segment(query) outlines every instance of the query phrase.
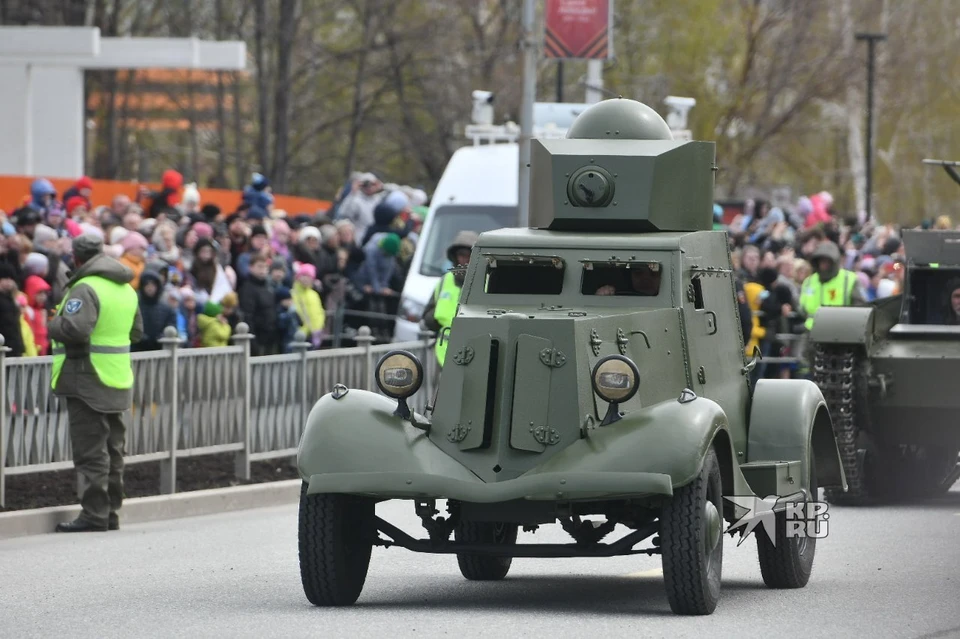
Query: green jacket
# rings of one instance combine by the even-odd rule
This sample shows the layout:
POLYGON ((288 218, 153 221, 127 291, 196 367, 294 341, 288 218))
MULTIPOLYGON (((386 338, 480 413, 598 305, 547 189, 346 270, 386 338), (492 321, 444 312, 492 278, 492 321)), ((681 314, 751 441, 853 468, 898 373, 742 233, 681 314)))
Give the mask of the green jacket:
MULTIPOLYGON (((119 283, 131 283, 134 274, 130 269, 111 257, 101 254, 86 263, 75 272, 68 283, 68 287, 72 287, 63 302, 65 308, 77 307, 76 312, 59 314, 51 319, 48 324, 49 339, 65 346, 68 355, 63 365, 55 392, 57 396, 80 398, 95 411, 107 413, 126 411, 132 406, 133 390, 109 388, 100 381, 88 355, 71 356, 71 352, 81 352, 89 347, 90 337, 96 325, 101 311, 109 312, 110 309, 102 309, 96 293, 91 286, 80 282, 84 277, 97 276, 119 283)), ((130 341, 137 344, 143 335, 143 319, 138 307, 130 334, 130 341)))

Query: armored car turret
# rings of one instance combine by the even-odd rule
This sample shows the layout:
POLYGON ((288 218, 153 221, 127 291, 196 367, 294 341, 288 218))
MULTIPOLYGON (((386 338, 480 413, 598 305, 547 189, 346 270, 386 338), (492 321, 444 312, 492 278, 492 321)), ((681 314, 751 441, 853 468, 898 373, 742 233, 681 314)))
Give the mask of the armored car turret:
POLYGON ((516 556, 555 557, 660 554, 670 608, 680 614, 710 614, 720 594, 724 520, 743 534, 745 499, 766 498, 777 513, 777 531, 756 536, 763 578, 772 588, 805 586, 812 568, 818 521, 810 506, 819 486, 845 486, 829 413, 819 389, 809 381, 762 380, 752 387, 748 377, 758 360, 746 361, 726 234, 711 230, 715 155, 714 143, 674 140, 665 122, 649 106, 617 98, 594 105, 579 116, 564 139, 532 141, 531 227, 483 232, 473 250, 452 328, 437 338, 449 341, 435 400, 423 416, 409 409, 405 400, 419 390, 424 368, 410 352, 392 351, 379 361, 375 375, 381 394, 355 390, 324 395, 310 412, 298 453, 298 466, 304 482, 301 506, 301 570, 306 596, 319 606, 353 602, 360 596, 372 545, 396 545, 415 551, 455 554, 467 579, 502 579, 516 556), (417 539, 374 515, 374 503, 387 498, 413 501, 430 539, 417 539), (573 538, 570 544, 517 544, 517 531, 558 523, 573 538), (331 520, 348 523, 354 534, 337 536, 319 533, 331 520), (619 523, 632 531, 617 540, 604 542, 619 523), (447 516, 437 513, 436 501, 445 499, 447 516))

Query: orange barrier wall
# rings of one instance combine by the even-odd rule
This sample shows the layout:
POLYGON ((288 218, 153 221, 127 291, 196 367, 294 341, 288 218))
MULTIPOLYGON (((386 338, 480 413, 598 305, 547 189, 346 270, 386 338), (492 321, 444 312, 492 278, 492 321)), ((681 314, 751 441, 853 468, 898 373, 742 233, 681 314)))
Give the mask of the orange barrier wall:
MULTIPOLYGON (((31 184, 37 178, 20 176, 0 176, 0 209, 11 212, 23 204, 24 198, 29 198, 31 184)), ((119 194, 125 194, 135 200, 140 183, 104 180, 93 180, 93 192, 91 198, 94 206, 109 205, 114 197, 119 194)), ((288 215, 308 214, 313 215, 319 211, 327 211, 331 205, 329 201, 293 196, 275 194, 274 208, 286 211, 288 215)), ((222 189, 200 188, 201 205, 212 203, 217 205, 227 214, 235 210, 241 201, 241 192, 222 189)), ((51 179, 59 197, 77 181, 70 179, 51 179)), ((159 191, 160 183, 150 183, 145 185, 152 191, 159 191)))

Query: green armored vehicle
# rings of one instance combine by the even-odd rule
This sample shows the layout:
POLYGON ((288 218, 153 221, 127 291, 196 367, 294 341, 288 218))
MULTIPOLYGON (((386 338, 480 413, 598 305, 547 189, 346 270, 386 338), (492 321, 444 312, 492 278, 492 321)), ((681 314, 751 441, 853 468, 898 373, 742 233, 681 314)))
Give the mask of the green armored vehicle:
MULTIPOLYGON (((948 490, 960 476, 958 457, 960 450, 960 396, 955 385, 960 371, 960 231, 904 230, 902 236, 906 259, 902 293, 858 308, 822 307, 816 315, 810 338, 815 347, 814 378, 829 403, 849 487, 848 491, 825 490, 828 502, 862 506, 893 500, 928 497, 948 490)), ((960 180, 954 168, 960 163, 925 160, 929 164, 942 165, 956 182, 960 180)))
POLYGON ((818 486, 845 485, 829 413, 819 388, 808 380, 761 380, 752 388, 748 377, 758 360, 746 361, 736 294, 725 232, 712 230, 714 143, 675 141, 663 120, 649 106, 617 98, 595 104, 579 116, 564 139, 532 141, 531 227, 482 233, 473 250, 452 330, 437 393, 424 415, 410 412, 405 400, 420 388, 424 369, 412 354, 396 351, 383 356, 375 372, 381 394, 338 387, 312 407, 297 455, 302 484, 299 537, 301 576, 306 597, 315 605, 349 605, 361 595, 373 546, 397 546, 418 552, 455 554, 467 580, 504 579, 514 557, 605 557, 643 553, 661 555, 667 600, 677 614, 710 614, 720 595, 724 520, 733 524, 725 532, 744 534, 744 512, 766 510, 774 535, 756 534, 762 577, 771 588, 804 587, 812 569, 818 519, 813 508, 818 486), (418 514, 428 535, 420 539, 376 515, 376 502, 407 499, 418 514), (570 544, 518 543, 518 533, 557 523, 573 538, 570 544), (604 542, 617 528, 630 530, 617 540, 604 542))

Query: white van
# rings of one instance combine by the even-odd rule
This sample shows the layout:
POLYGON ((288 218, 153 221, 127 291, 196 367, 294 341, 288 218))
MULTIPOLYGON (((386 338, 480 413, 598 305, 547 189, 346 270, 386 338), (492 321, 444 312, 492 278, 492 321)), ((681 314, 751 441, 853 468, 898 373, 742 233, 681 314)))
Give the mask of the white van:
MULTIPOLYGON (((483 124, 467 126, 467 137, 473 139, 473 145, 458 149, 451 158, 432 197, 428 217, 422 229, 402 293, 394 336, 396 342, 418 340, 422 313, 439 280, 453 266, 446 258, 447 247, 459 231, 470 230, 478 233, 518 225, 518 192, 519 146, 516 142, 518 131, 515 125, 493 126, 483 124)), ((534 114, 535 137, 562 137, 570 124, 588 105, 568 103, 537 103, 534 114)))

